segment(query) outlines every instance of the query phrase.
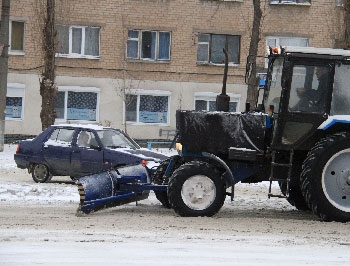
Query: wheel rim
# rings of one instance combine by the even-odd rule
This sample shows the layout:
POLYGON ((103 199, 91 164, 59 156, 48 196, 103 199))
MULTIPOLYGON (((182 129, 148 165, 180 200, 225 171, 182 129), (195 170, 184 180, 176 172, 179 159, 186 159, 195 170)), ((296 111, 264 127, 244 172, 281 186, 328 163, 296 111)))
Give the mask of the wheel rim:
POLYGON ((326 197, 331 204, 338 209, 346 212, 350 212, 350 167, 349 163, 350 159, 350 149, 345 149, 333 155, 328 161, 323 170, 322 177, 322 187, 326 197))
POLYGON ((181 195, 183 202, 190 208, 194 210, 203 210, 209 207, 214 201, 216 197, 216 187, 214 183, 211 179, 204 175, 196 175, 187 179, 182 186, 181 195))
POLYGON ((34 171, 34 175, 36 179, 41 181, 45 180, 46 176, 47 178, 48 172, 47 167, 45 165, 39 164, 35 166, 34 171))

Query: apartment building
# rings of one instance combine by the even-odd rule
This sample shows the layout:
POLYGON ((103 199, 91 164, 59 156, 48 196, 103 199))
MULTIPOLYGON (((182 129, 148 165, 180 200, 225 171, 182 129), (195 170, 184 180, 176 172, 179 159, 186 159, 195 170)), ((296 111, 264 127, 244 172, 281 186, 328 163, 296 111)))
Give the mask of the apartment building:
MULTIPOLYGON (((58 89, 55 105, 57 113, 56 123, 100 124, 125 129, 135 139, 158 139, 160 130, 175 129, 175 114, 177 109, 192 110, 215 110, 215 98, 221 92, 224 67, 224 56, 222 49, 228 39, 229 51, 229 65, 227 85, 231 111, 244 111, 247 87, 244 81, 246 59, 248 54, 253 16, 252 0, 107 0, 103 1, 77 0, 56 0, 56 14, 58 49, 56 60, 56 82, 58 89)), ((41 17, 39 1, 35 0, 11 0, 9 67, 6 107, 5 134, 38 134, 41 130, 40 112, 41 108, 41 97, 39 91, 39 80, 43 65, 41 43, 41 17)), ((331 47, 342 37, 343 9, 338 0, 262 1, 263 16, 258 65, 261 73, 265 72, 265 46, 289 45, 331 47)))

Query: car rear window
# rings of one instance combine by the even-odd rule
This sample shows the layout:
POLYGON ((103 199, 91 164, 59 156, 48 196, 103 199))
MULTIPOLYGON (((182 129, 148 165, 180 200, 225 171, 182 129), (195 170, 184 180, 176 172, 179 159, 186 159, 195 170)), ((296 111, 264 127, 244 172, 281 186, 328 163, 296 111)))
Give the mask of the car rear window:
POLYGON ((49 139, 49 140, 45 143, 49 145, 64 146, 70 146, 72 142, 74 131, 74 129, 56 128, 52 133, 49 139))

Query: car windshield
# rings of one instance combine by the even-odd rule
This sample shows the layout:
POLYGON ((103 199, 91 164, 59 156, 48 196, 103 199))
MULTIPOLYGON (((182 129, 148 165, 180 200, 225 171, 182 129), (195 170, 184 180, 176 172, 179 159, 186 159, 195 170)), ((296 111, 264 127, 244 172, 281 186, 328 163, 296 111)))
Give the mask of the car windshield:
POLYGON ((118 130, 110 129, 106 129, 97 131, 97 132, 101 140, 104 147, 115 149, 113 148, 125 148, 138 149, 140 148, 138 144, 122 132, 118 130))
POLYGON ((273 106, 275 112, 278 112, 279 105, 282 88, 281 85, 282 70, 283 64, 283 58, 281 57, 276 59, 270 63, 268 72, 267 77, 267 84, 265 93, 264 98, 264 104, 265 110, 269 110, 269 106, 273 106))

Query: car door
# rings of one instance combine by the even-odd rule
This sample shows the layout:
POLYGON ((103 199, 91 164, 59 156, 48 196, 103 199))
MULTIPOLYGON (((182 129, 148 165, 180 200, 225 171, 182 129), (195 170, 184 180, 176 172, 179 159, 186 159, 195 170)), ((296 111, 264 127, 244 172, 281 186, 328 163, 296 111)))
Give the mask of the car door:
POLYGON ((44 158, 53 175, 70 175, 71 162, 72 146, 72 142, 75 130, 70 128, 57 127, 52 133, 47 141, 43 144, 43 152, 44 158))
POLYGON ((100 144, 98 139, 96 137, 96 133, 92 130, 86 129, 82 129, 77 132, 76 138, 75 136, 74 140, 74 144, 72 148, 71 167, 71 173, 70 175, 75 177, 89 174, 98 172, 104 169, 103 156, 103 151, 100 144), (84 138, 88 139, 86 143, 80 140, 84 138))

